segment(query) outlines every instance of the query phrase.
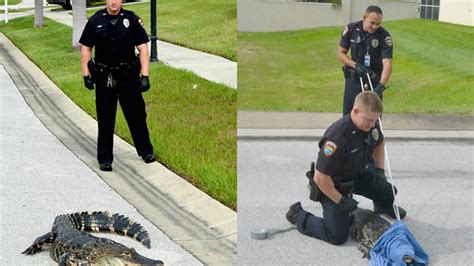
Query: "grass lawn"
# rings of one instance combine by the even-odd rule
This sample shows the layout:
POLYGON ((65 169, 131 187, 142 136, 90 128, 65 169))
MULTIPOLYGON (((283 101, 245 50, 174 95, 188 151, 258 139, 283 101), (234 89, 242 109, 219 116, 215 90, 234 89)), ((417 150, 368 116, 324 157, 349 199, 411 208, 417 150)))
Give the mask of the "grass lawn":
MULTIPOLYGON (((342 112, 344 81, 341 69, 342 64, 336 59, 336 53, 343 27, 330 27, 324 28, 288 32, 266 33, 239 33, 238 54, 239 58, 238 69, 238 81, 239 87, 238 106, 240 110, 304 111, 311 112, 342 112)), ((394 69, 387 89, 384 94, 385 112, 406 113, 417 112, 426 113, 455 114, 474 114, 474 97, 473 93, 474 75, 474 28, 429 20, 413 19, 382 23, 391 34, 394 41, 394 69)))
MULTIPOLYGON (((161 0, 157 2, 157 34, 159 39, 165 41, 198 50, 225 57, 236 62, 236 52, 237 40, 236 23, 237 9, 236 0, 161 0)), ((145 28, 150 32, 150 3, 124 5, 125 9, 133 11, 142 18, 145 24, 145 28)), ((88 10, 88 17, 97 11, 88 10)))
MULTIPOLYGON (((147 103, 148 121, 151 138, 158 160, 216 199, 235 209, 237 200, 236 187, 236 90, 207 81, 188 72, 171 68, 161 63, 151 64, 150 75, 152 88, 144 94, 147 103), (197 83, 198 89, 191 89, 197 83)), ((84 88, 80 68, 80 54, 72 51, 71 44, 72 29, 47 18, 44 19, 44 27, 40 29, 33 29, 33 16, 16 19, 7 24, 0 24, 0 31, 4 33, 62 89, 71 99, 92 116, 95 117, 95 93, 84 88)), ((119 112, 116 129, 116 133, 131 143, 131 138, 123 114, 119 112)))
MULTIPOLYGON (((8 0, 8 5, 11 6, 9 5, 14 5, 18 4, 22 2, 21 0, 8 0)), ((0 0, 0 5, 3 5, 1 6, 5 5, 5 0, 0 0)))

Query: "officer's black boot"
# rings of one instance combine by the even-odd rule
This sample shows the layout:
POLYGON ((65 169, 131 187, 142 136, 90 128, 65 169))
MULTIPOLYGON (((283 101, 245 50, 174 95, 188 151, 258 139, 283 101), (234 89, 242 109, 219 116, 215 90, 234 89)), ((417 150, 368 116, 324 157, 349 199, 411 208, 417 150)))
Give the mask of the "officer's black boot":
POLYGON ((100 166, 100 170, 103 171, 112 171, 112 164, 110 163, 101 163, 100 166))
MULTIPOLYGON (((394 219, 397 219, 394 209, 392 204, 383 204, 375 202, 374 203, 374 212, 378 214, 384 214, 388 215, 394 219)), ((406 215, 407 213, 402 207, 398 206, 399 213, 400 215, 400 219, 403 219, 406 215)))
POLYGON ((301 202, 297 202, 293 204, 292 204, 289 209, 286 215, 286 219, 292 224, 296 224, 296 220, 298 212, 302 210, 301 202))
POLYGON ((142 158, 145 162, 146 163, 150 163, 156 161, 156 156, 152 153, 150 154, 149 154, 142 156, 142 158))

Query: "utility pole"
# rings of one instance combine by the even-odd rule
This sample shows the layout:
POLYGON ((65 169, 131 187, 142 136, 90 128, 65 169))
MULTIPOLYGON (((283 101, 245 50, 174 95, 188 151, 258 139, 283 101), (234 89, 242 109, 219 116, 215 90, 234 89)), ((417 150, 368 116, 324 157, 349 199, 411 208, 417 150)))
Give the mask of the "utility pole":
POLYGON ((151 9, 150 7, 151 13, 151 38, 150 36, 151 42, 151 52, 150 61, 152 62, 156 62, 158 61, 157 52, 157 30, 156 25, 157 27, 156 10, 156 0, 151 0, 150 5, 151 3, 151 9))

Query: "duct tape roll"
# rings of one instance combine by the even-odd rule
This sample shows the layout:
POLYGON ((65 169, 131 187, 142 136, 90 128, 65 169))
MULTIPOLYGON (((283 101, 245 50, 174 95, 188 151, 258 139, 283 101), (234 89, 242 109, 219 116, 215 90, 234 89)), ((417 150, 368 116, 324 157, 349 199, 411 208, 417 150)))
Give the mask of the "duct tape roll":
POLYGON ((269 232, 267 229, 256 229, 251 231, 251 238, 253 239, 260 240, 264 240, 268 238, 269 232))

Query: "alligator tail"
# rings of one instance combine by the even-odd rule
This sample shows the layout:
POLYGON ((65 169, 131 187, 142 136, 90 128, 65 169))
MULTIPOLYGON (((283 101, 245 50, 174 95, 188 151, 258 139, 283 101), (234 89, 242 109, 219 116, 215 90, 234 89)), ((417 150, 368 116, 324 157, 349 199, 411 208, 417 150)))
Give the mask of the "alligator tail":
POLYGON ((118 213, 112 214, 106 211, 104 212, 84 212, 69 214, 70 219, 76 229, 83 231, 94 232, 111 232, 130 237, 142 243, 145 247, 150 248, 150 241, 148 233, 139 223, 132 221, 127 217, 118 213))

